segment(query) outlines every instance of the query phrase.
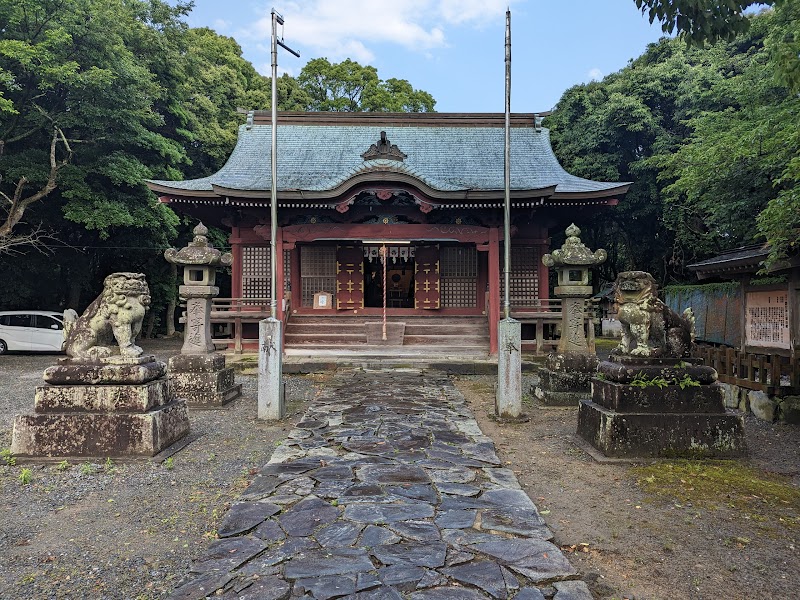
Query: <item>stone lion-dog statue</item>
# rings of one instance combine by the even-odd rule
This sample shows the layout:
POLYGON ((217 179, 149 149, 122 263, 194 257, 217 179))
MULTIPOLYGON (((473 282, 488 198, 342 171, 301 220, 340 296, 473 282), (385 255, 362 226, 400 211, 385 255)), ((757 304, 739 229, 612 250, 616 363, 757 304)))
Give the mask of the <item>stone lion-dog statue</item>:
POLYGON ((614 296, 618 309, 618 318, 622 327, 622 341, 614 353, 642 357, 684 358, 689 356, 695 336, 695 319, 690 307, 680 316, 657 298, 657 283, 650 273, 642 271, 627 271, 619 274, 614 285, 614 296))
POLYGON ((80 318, 75 310, 69 309, 64 312, 64 350, 69 357, 80 360, 96 361, 117 354, 123 357, 138 357, 144 351, 133 343, 141 331, 143 319, 151 301, 149 290, 144 273, 117 272, 105 277, 103 291, 89 306, 80 318))

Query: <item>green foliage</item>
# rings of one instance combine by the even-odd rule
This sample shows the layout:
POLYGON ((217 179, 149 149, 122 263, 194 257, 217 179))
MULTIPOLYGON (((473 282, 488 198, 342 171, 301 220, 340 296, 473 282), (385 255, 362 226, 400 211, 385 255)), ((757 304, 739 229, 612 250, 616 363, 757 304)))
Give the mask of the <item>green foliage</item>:
POLYGON ((18 480, 21 485, 27 485, 31 483, 32 479, 32 470, 29 468, 22 468, 19 473, 18 480))
POLYGON ((682 390, 691 387, 698 387, 701 385, 700 382, 694 379, 686 372, 681 379, 677 380, 677 384, 682 390))
POLYGON ((14 466, 16 463, 16 458, 12 454, 10 448, 3 448, 0 452, 0 459, 8 466, 14 466))
POLYGON ((671 384, 669 381, 663 377, 657 377, 649 378, 643 373, 638 373, 630 383, 631 386, 640 388, 657 387, 661 390, 671 384))
POLYGON ((168 470, 172 470, 174 467, 174 461, 173 457, 168 457, 163 463, 164 468, 168 470))
POLYGON ((318 58, 310 61, 305 65, 297 79, 299 86, 311 98, 307 109, 318 111, 353 112, 363 111, 374 112, 430 112, 434 110, 435 101, 429 93, 414 89, 408 81, 392 78, 385 81, 380 79, 376 69, 371 66, 363 66, 356 62, 348 59, 340 63, 331 63, 325 58, 318 58))
POLYGON ((66 471, 70 468, 70 464, 67 460, 63 460, 58 463, 57 462, 56 469, 57 471, 62 472, 66 471))
POLYGON ((669 285, 664 288, 665 295, 674 294, 678 295, 685 294, 689 295, 694 293, 707 294, 716 294, 729 295, 734 294, 738 291, 740 286, 738 282, 721 282, 717 283, 690 285, 669 285))
MULTIPOLYGON (((650 271, 663 281, 684 280, 692 276, 684 267, 724 250, 766 239, 773 250, 770 262, 796 249, 800 233, 800 129, 800 97, 782 82, 768 40, 790 37, 799 20, 787 18, 788 4, 778 3, 775 9, 750 18, 746 33, 704 48, 688 46, 679 40, 663 39, 622 70, 599 81, 569 89, 561 99, 554 114, 546 122, 551 129, 554 148, 568 170, 587 178, 635 182, 619 208, 597 215, 585 229, 585 242, 609 249, 609 261, 600 272, 603 279, 612 280, 618 270, 639 269, 650 271)), ((686 3, 679 2, 662 10, 678 10, 686 3)), ((656 7, 661 2, 644 2, 640 6, 656 7)), ((676 21, 683 31, 687 23, 676 21)))
POLYGON ((84 462, 80 467, 80 474, 83 475, 91 475, 95 473, 95 469, 93 465, 88 462, 84 462))

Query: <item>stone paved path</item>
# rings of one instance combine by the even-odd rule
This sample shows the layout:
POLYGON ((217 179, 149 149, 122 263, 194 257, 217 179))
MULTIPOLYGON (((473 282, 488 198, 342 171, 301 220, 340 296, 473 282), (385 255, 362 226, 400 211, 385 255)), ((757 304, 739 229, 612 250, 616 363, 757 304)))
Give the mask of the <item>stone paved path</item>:
POLYGON ((460 393, 445 377, 409 370, 363 371, 338 371, 332 380, 221 523, 218 540, 192 566, 190 580, 173 593, 172 599, 229 598, 272 600, 292 598, 382 600, 407 598, 412 600, 497 598, 575 600, 591 600, 591 594, 558 548, 549 541, 552 535, 511 470, 501 466, 491 439, 483 435, 460 393))

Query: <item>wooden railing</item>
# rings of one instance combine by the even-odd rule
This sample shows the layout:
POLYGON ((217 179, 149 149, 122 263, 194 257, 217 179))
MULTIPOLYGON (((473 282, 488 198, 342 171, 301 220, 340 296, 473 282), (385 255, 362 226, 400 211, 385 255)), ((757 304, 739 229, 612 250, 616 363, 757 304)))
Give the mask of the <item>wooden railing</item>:
MULTIPOLYGON (((531 344, 535 342, 535 353, 540 354, 557 349, 560 339, 558 328, 562 322, 562 300, 557 298, 537 300, 532 306, 524 307, 512 307, 511 316, 525 325, 535 325, 535 340, 526 339, 523 336, 523 344, 531 344)), ((585 307, 584 329, 590 351, 595 352, 595 336, 594 325, 598 322, 598 301, 587 300, 585 307)))
POLYGON ((696 346, 694 356, 703 359, 705 365, 713 367, 718 373, 719 381, 748 389, 759 390, 772 395, 780 395, 800 392, 800 359, 773 354, 745 352, 730 347, 696 346))

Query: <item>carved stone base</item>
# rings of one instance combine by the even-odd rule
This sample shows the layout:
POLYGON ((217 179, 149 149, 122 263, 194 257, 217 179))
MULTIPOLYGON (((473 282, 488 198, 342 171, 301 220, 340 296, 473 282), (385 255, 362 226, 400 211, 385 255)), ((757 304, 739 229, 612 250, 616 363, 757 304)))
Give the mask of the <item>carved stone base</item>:
POLYGON ((68 457, 73 456, 90 457, 152 456, 158 453, 186 435, 190 429, 185 401, 179 399, 144 413, 59 413, 24 415, 17 416, 14 421, 11 450, 13 455, 23 457, 68 457))
POLYGON ((577 407, 580 400, 589 398, 591 379, 596 373, 598 361, 594 354, 550 353, 545 366, 539 370, 539 384, 533 388, 533 392, 543 406, 568 406, 577 407))
POLYGON ((649 359, 615 357, 599 364, 597 376, 591 381, 591 398, 580 401, 578 417, 578 434, 607 456, 631 458, 662 457, 678 457, 693 458, 712 457, 727 458, 743 456, 747 454, 742 417, 725 411, 722 388, 716 381, 717 375, 714 369, 675 359, 649 359))
POLYGON ((627 458, 674 457, 695 458, 732 458, 746 456, 747 452, 744 434, 743 416, 733 414, 685 413, 622 413, 611 410, 586 399, 581 401, 578 414, 578 434, 606 456, 627 458))
POLYGON ((213 353, 205 355, 177 355, 170 358, 169 363, 169 378, 173 393, 178 397, 185 398, 188 406, 192 408, 219 408, 241 395, 241 384, 235 384, 234 368, 225 368, 225 359, 224 355, 213 353))
POLYGON ((165 377, 166 365, 151 356, 132 358, 116 358, 92 363, 64 360, 44 371, 45 380, 54 384, 37 387, 34 402, 34 415, 18 415, 14 421, 11 450, 14 455, 25 457, 90 457, 153 456, 187 434, 190 428, 185 400, 175 398, 165 377))

